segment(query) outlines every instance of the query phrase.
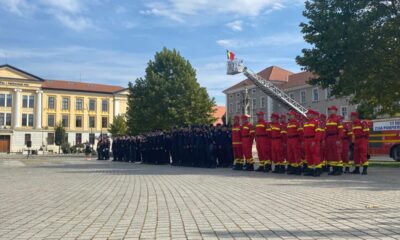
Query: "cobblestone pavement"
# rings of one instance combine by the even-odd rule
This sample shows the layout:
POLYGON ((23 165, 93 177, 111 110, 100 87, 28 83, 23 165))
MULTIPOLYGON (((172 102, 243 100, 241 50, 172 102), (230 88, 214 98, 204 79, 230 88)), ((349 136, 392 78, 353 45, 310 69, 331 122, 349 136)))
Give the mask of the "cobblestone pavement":
POLYGON ((316 178, 243 172, 234 172, 229 169, 200 169, 165 166, 154 166, 104 161, 86 161, 80 158, 55 158, 15 159, 0 159, 0 239, 264 239, 400 239, 400 169, 371 168, 369 176, 349 176, 316 178))

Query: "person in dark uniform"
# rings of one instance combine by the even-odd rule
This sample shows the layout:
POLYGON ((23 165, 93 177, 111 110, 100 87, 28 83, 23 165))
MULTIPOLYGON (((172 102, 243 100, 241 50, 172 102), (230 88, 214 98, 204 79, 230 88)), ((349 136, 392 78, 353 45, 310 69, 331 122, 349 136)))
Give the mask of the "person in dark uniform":
POLYGON ((98 157, 97 160, 101 160, 102 156, 102 148, 101 150, 102 144, 102 139, 100 136, 97 143, 97 145, 96 149, 98 157))
POLYGON ((118 143, 117 137, 113 137, 112 139, 111 150, 112 148, 113 161, 116 161, 117 159, 116 154, 117 156, 117 141, 118 143))

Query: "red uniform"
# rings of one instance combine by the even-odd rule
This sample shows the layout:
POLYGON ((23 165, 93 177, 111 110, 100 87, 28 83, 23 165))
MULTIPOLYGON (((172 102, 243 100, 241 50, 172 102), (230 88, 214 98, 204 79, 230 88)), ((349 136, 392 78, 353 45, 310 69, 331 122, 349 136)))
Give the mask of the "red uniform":
POLYGON ((293 167, 296 168, 300 166, 301 166, 301 144, 300 140, 301 134, 301 126, 299 122, 295 119, 291 119, 287 124, 286 128, 287 130, 287 156, 288 164, 293 167))
POLYGON ((243 164, 243 158, 242 143, 241 132, 241 128, 239 123, 237 123, 233 125, 232 132, 232 144, 234 159, 235 165, 238 164, 243 164))
POLYGON ((281 131, 282 131, 280 123, 275 123, 271 122, 269 125, 270 130, 271 150, 271 159, 275 166, 279 166, 284 165, 283 151, 282 144, 282 135, 281 131))
POLYGON ((281 114, 281 125, 282 143, 282 150, 284 164, 287 160, 287 131, 286 126, 287 128, 286 115, 281 114))
POLYGON ((242 149, 246 164, 254 164, 254 162, 252 154, 252 149, 254 138, 254 130, 252 124, 251 124, 247 122, 242 125, 241 129, 242 145, 242 149))
POLYGON ((350 124, 346 123, 347 124, 343 124, 342 146, 342 150, 341 155, 342 160, 345 167, 350 167, 351 165, 350 161, 349 160, 349 151, 350 143, 352 139, 352 133, 350 124))
POLYGON ((343 165, 341 153, 341 140, 343 136, 343 126, 339 117, 335 114, 331 114, 327 120, 325 126, 325 145, 327 146, 325 150, 326 154, 326 158, 329 165, 335 168, 336 167, 343 167, 343 165))
POLYGON ((309 118, 303 126, 304 135, 304 139, 305 157, 307 162, 308 168, 312 169, 315 168, 319 169, 322 168, 321 159, 321 152, 320 148, 322 136, 322 129, 319 121, 313 118, 309 118))
POLYGON ((368 166, 367 151, 369 132, 370 130, 368 124, 364 121, 358 119, 352 122, 352 130, 354 137, 354 153, 353 151, 354 157, 354 162, 356 166, 356 167, 365 166, 363 167, 368 166))
POLYGON ((260 167, 264 167, 267 163, 268 159, 267 147, 268 141, 267 143, 268 138, 267 131, 267 123, 264 119, 260 119, 257 124, 256 127, 255 133, 256 137, 256 144, 260 167))
POLYGON ((326 132, 325 134, 326 120, 326 115, 324 114, 320 114, 320 119, 319 117, 320 125, 322 130, 321 135, 322 135, 321 150, 321 162, 323 167, 325 168, 327 167, 326 150, 327 149, 325 140, 326 132))

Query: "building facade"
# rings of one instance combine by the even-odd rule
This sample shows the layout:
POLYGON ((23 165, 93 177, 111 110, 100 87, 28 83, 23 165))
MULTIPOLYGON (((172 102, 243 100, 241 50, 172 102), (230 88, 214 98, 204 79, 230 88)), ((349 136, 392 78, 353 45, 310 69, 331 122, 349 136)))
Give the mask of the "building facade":
MULTIPOLYGON (((293 99, 300 103, 307 108, 312 108, 321 113, 327 114, 327 108, 332 105, 337 105, 340 115, 342 115, 348 120, 349 113, 356 110, 356 106, 350 104, 348 98, 336 98, 330 95, 329 89, 323 89, 306 83, 312 78, 312 74, 308 72, 294 73, 275 66, 271 66, 258 73, 261 76, 265 79, 271 81, 281 89, 293 99)), ((226 95, 227 119, 232 119, 233 115, 249 114, 253 123, 256 118, 256 113, 260 111, 264 111, 266 119, 270 120, 269 117, 273 111, 282 114, 287 113, 288 109, 272 99, 257 87, 250 81, 250 80, 246 79, 223 91, 226 95)))
POLYGON ((58 80, 46 80, 9 65, 0 65, 0 152, 22 152, 26 150, 29 140, 32 144, 32 149, 54 152, 59 150, 55 143, 54 127, 60 122, 66 130, 69 143, 75 145, 89 141, 92 145, 96 144, 96 139, 102 134, 107 134, 109 126, 115 116, 126 114, 128 89, 117 86, 58 80))

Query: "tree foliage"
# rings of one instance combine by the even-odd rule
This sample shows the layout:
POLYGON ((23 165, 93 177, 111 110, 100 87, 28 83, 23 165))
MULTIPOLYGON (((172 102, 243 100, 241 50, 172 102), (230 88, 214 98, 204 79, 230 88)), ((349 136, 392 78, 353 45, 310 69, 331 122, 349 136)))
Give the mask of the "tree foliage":
POLYGON ((350 96, 353 104, 360 104, 360 108, 369 116, 374 112, 380 114, 393 114, 400 111, 400 86, 400 0, 313 0, 306 2, 306 10, 302 13, 309 21, 301 24, 302 30, 305 39, 312 47, 302 50, 302 56, 298 56, 296 60, 305 70, 313 72, 317 77, 309 82, 312 84, 319 85, 325 88, 330 87, 334 96, 350 96))
POLYGON ((65 128, 63 127, 61 122, 57 124, 56 123, 55 130, 55 143, 58 147, 59 145, 59 152, 60 154, 60 149, 62 145, 66 142, 68 142, 65 128))
POLYGON ((111 133, 112 136, 125 135, 126 135, 127 131, 127 126, 125 118, 123 115, 118 115, 113 118, 113 122, 114 123, 110 124, 109 133, 111 133))
POLYGON ((146 71, 145 77, 137 79, 134 84, 129 84, 128 110, 127 115, 128 128, 131 133, 135 134, 158 129, 169 129, 174 126, 194 124, 209 124, 213 122, 213 115, 215 103, 214 99, 210 99, 206 89, 200 86, 196 78, 196 72, 189 62, 182 57, 178 51, 165 49, 155 54, 155 59, 149 62, 146 71))

